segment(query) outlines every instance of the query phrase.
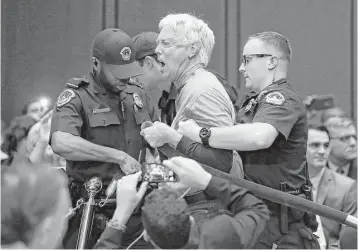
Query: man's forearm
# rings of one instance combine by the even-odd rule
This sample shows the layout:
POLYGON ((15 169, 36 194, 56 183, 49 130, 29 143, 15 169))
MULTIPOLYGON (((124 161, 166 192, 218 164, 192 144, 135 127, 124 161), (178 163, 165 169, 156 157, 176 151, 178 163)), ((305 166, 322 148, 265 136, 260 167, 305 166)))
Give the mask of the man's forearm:
POLYGON ((114 163, 120 164, 124 164, 126 160, 127 154, 121 151, 111 148, 103 146, 98 145, 90 142, 78 136, 75 136, 68 133, 61 132, 57 132, 52 135, 52 147, 54 152, 68 160, 77 161, 96 161, 114 163))
POLYGON ((178 144, 176 149, 180 152, 188 157, 206 165, 224 172, 229 173, 232 168, 233 160, 233 153, 231 150, 217 149, 209 147, 205 147, 203 144, 197 143, 184 136, 183 136, 178 144))

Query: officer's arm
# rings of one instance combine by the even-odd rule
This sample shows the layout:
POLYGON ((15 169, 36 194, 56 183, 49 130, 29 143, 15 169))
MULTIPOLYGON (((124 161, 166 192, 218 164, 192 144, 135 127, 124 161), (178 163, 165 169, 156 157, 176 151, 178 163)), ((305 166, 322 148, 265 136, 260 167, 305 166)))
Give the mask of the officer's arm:
POLYGON ((247 151, 252 151, 256 150, 263 149, 270 147, 277 137, 279 133, 271 124, 263 123, 254 123, 250 124, 240 124, 230 127, 219 127, 211 128, 211 135, 209 139, 209 146, 216 148, 221 148, 230 150, 247 151))
POLYGON ((294 125, 295 125, 299 118, 306 119, 305 109, 298 97, 290 96, 289 99, 285 96, 282 104, 271 103, 266 99, 270 97, 270 93, 264 96, 258 107, 255 115, 251 124, 239 124, 230 128, 212 128, 212 133, 209 142, 210 146, 215 147, 229 149, 235 149, 241 151, 246 151, 262 149, 270 147, 277 137, 279 135, 281 135, 287 140, 294 125))
POLYGON ((253 195, 245 189, 235 185, 233 185, 227 180, 213 176, 212 177, 205 191, 209 195, 217 198, 225 204, 235 217, 230 219, 230 223, 226 225, 231 228, 230 230, 239 240, 244 248, 251 248, 259 236, 263 231, 269 218, 269 211, 263 201, 253 195))
POLYGON ((124 164, 128 161, 129 155, 121 151, 111 148, 103 146, 98 145, 90 142, 78 136, 73 135, 67 132, 57 131, 52 134, 51 141, 52 148, 55 153, 69 160, 74 161, 96 161, 113 163, 120 164, 124 164))
MULTIPOLYGON (((189 108, 188 116, 201 126, 207 126, 212 127, 211 136, 209 140, 209 144, 211 147, 229 150, 237 150, 241 151, 256 150, 266 148, 272 145, 278 134, 277 130, 272 125, 265 123, 246 124, 233 126, 232 115, 233 110, 227 99, 222 96, 222 94, 212 90, 204 94, 198 98, 193 106, 189 108)), ((197 137, 195 141, 200 142, 199 135, 200 128, 196 133, 197 137)))

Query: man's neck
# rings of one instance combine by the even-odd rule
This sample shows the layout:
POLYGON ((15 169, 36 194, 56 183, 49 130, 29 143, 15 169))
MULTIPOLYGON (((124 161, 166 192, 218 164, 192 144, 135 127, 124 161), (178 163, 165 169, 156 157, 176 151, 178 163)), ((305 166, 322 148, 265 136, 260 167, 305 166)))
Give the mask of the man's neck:
POLYGON ((179 90, 186 82, 189 77, 199 68, 203 68, 203 66, 201 62, 200 63, 197 57, 193 58, 195 59, 190 60, 188 64, 184 69, 177 77, 173 82, 177 89, 179 90))
POLYGON ((350 163, 350 160, 342 159, 340 159, 336 157, 332 154, 331 153, 329 160, 332 163, 336 166, 341 167, 346 165, 350 163))
POLYGON ((269 86, 275 82, 280 80, 286 78, 286 74, 284 73, 276 73, 275 77, 271 76, 270 76, 265 79, 264 79, 263 83, 260 87, 259 93, 260 92, 265 89, 269 86))
POLYGON ((317 167, 312 166, 309 164, 308 163, 308 168, 309 178, 313 178, 317 176, 320 172, 324 166, 319 168, 317 167))

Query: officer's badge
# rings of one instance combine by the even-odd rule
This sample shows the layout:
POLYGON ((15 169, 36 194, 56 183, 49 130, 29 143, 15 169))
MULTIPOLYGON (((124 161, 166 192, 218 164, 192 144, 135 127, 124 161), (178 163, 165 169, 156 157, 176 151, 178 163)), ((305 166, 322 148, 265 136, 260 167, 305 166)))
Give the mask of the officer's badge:
POLYGON ((74 93, 75 92, 69 89, 67 89, 63 91, 59 96, 56 103, 56 106, 59 108, 70 102, 75 96, 76 98, 76 94, 74 93))
POLYGON ((128 61, 130 59, 131 55, 131 49, 128 47, 124 47, 120 52, 121 55, 123 60, 128 61))
POLYGON ((272 92, 268 94, 267 95, 265 99, 265 102, 268 103, 275 105, 283 105, 285 101, 285 99, 283 95, 279 92, 272 92))
POLYGON ((139 106, 137 107, 141 108, 143 107, 143 103, 139 95, 140 94, 134 93, 133 96, 133 100, 136 106, 139 106))

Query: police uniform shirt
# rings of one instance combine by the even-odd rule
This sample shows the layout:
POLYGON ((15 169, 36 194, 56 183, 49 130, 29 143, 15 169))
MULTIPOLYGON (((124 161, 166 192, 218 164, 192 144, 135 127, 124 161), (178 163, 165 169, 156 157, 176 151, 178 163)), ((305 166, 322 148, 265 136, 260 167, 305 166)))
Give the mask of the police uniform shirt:
MULTIPOLYGON (((132 81, 129 81, 125 89, 119 93, 115 93, 108 91, 93 78, 92 74, 82 78, 75 78, 71 79, 66 83, 66 87, 59 96, 53 112, 51 131, 51 135, 57 131, 65 132, 82 138, 92 143, 117 149, 124 152, 137 159, 142 146, 142 138, 140 135, 140 130, 141 124, 145 121, 154 121, 158 119, 153 106, 151 105, 144 91, 139 84, 132 81)), ((108 183, 119 169, 119 165, 110 163, 94 161, 73 161, 67 160, 67 173, 72 177, 80 181, 85 181, 94 176, 100 177, 104 183, 108 183)))
POLYGON ((247 178, 255 182, 275 189, 279 189, 281 180, 287 182, 288 188, 300 188, 305 182, 305 177, 304 164, 301 164, 305 161, 307 134, 307 121, 305 107, 300 98, 294 91, 291 85, 287 83, 286 79, 282 79, 272 83, 258 94, 250 96, 244 101, 242 107, 239 111, 237 117, 238 123, 252 123, 259 122, 269 124, 276 128, 279 134, 273 143, 269 148, 252 151, 242 152, 239 154, 243 157, 244 169, 247 178))

